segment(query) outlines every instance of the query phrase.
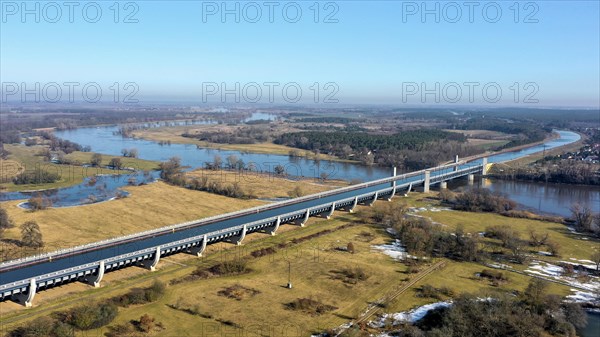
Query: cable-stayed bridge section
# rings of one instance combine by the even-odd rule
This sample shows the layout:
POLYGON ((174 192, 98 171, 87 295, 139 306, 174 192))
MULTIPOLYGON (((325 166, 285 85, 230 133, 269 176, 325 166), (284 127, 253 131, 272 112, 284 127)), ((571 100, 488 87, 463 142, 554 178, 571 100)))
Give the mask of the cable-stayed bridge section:
POLYGON ((457 159, 453 163, 397 176, 395 168, 391 177, 253 208, 174 225, 40 255, 0 263, 0 300, 14 300, 30 307, 37 292, 71 282, 78 281, 86 282, 98 287, 105 273, 114 271, 129 266, 143 266, 153 271, 162 257, 178 253, 187 253, 201 256, 208 244, 224 241, 240 245, 247 234, 254 233, 263 233, 274 235, 281 225, 286 224, 304 226, 310 217, 318 216, 328 218, 337 210, 352 212, 357 205, 371 205, 378 200, 390 200, 396 195, 409 193, 413 188, 421 187, 428 192, 431 185, 438 184, 444 189, 447 181, 467 176, 471 183, 475 174, 485 175, 488 167, 486 158, 471 162, 461 162, 457 159))

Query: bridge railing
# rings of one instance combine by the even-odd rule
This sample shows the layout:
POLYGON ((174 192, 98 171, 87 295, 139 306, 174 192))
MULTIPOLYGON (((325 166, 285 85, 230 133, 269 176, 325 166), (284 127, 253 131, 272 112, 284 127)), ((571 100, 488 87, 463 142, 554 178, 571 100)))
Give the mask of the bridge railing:
POLYGON ((426 171, 435 172, 446 169, 460 167, 469 163, 464 162, 453 163, 429 169, 425 169, 413 172, 380 179, 332 190, 270 204, 258 206, 238 211, 222 214, 159 228, 136 233, 68 248, 42 254, 34 255, 23 258, 8 261, 0 263, 0 269, 28 262, 41 261, 66 254, 71 254, 75 252, 122 242, 127 242, 139 237, 146 237, 155 234, 163 234, 183 228, 194 227, 242 215, 245 215, 282 207, 325 197, 377 185, 388 183, 421 175, 426 171))

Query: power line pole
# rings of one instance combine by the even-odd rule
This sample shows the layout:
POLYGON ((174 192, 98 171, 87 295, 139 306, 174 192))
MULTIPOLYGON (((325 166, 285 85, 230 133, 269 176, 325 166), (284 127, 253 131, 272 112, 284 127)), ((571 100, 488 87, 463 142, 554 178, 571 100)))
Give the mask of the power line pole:
POLYGON ((291 276, 291 262, 292 261, 288 260, 288 280, 287 287, 288 289, 292 289, 291 276))

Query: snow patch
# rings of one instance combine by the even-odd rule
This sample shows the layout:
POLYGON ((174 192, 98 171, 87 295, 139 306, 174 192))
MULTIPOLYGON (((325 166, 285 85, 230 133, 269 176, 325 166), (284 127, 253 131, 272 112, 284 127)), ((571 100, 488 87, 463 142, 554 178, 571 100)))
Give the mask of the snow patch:
POLYGON ((412 213, 416 213, 428 211, 433 212, 449 211, 453 211, 451 208, 447 207, 434 207, 430 206, 428 207, 418 207, 420 208, 413 207, 409 208, 409 212, 412 213))
POLYGON ((573 301, 574 302, 587 303, 591 303, 600 302, 600 301, 593 293, 580 291, 572 288, 573 289, 569 289, 575 294, 566 296, 568 299, 573 301))
POLYGON ((578 262, 563 261, 559 261, 562 263, 569 264, 576 266, 582 266, 588 269, 595 270, 596 268, 596 266, 592 261, 588 260, 578 260, 571 258, 571 260, 574 260, 578 262))
POLYGON ((402 312, 390 314, 384 314, 380 316, 377 320, 369 322, 368 325, 373 328, 381 328, 385 327, 387 323, 391 321, 392 325, 397 325, 404 322, 414 323, 426 316, 429 311, 441 308, 446 308, 452 306, 452 301, 446 301, 442 302, 438 302, 429 304, 419 307, 413 309, 407 312, 402 312))
POLYGON ((402 260, 411 256, 408 255, 406 250, 402 244, 400 240, 396 239, 393 243, 389 244, 375 245, 371 246, 372 249, 377 250, 395 259, 402 260))
POLYGON ((530 264, 530 267, 524 271, 527 273, 540 276, 547 279, 550 279, 565 283, 580 290, 592 291, 592 292, 600 290, 600 278, 588 275, 586 276, 587 280, 583 282, 576 276, 582 276, 580 272, 576 270, 574 272, 574 277, 563 275, 565 268, 545 262, 535 261, 530 264))

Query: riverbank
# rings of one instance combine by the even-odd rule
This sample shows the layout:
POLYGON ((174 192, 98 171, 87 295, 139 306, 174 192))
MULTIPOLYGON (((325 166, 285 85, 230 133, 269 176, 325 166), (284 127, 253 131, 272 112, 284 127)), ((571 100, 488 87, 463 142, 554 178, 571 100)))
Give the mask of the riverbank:
MULTIPOLYGON (((541 141, 521 145, 509 148, 503 149, 499 151, 489 151, 482 154, 461 158, 458 159, 465 161, 470 161, 480 159, 487 157, 496 156, 508 153, 515 152, 535 147, 554 140, 560 139, 561 135, 557 132, 553 132, 547 137, 541 141)), ((449 164, 453 162, 448 162, 444 164, 449 164)))
MULTIPOLYGON (((505 164, 515 167, 524 166, 535 162, 542 159, 546 156, 555 156, 561 154, 565 152, 573 151, 577 150, 582 147, 587 139, 587 135, 577 132, 573 132, 578 134, 581 137, 578 141, 551 149, 546 151, 537 152, 524 157, 515 159, 505 162, 505 164)), ((545 143, 543 142, 539 143, 541 144, 535 144, 538 145, 545 143)))

